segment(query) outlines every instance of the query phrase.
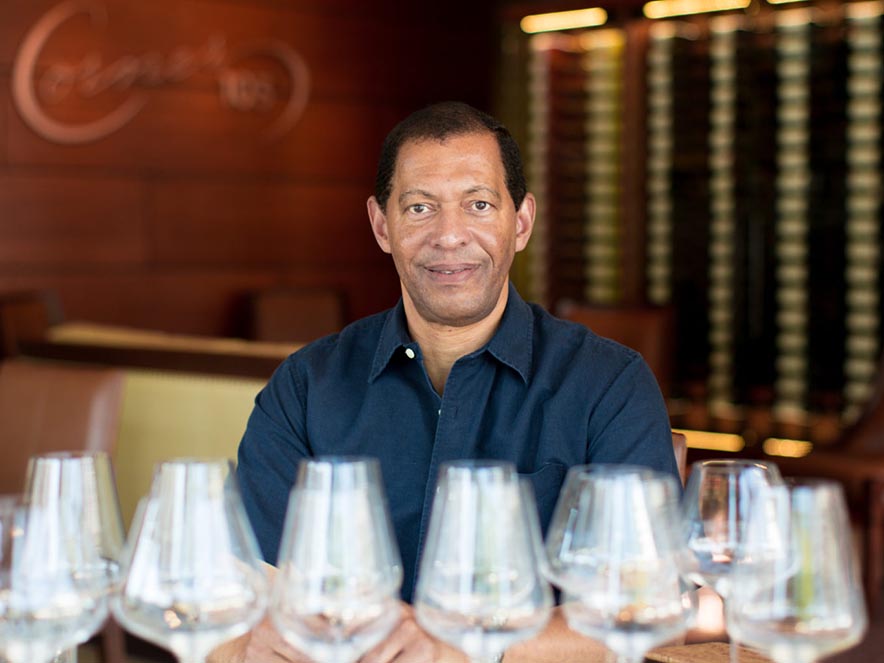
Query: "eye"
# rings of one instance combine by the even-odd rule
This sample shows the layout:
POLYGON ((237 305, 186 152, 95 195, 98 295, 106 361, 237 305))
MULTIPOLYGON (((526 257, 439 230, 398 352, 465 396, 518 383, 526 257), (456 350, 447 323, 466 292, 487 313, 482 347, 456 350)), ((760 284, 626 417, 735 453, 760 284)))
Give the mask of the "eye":
POLYGON ((429 209, 427 205, 420 203, 419 203, 408 206, 407 211, 410 213, 420 215, 426 213, 429 209))
POLYGON ((492 209, 492 204, 486 201, 479 200, 472 203, 472 207, 477 211, 483 212, 492 209))

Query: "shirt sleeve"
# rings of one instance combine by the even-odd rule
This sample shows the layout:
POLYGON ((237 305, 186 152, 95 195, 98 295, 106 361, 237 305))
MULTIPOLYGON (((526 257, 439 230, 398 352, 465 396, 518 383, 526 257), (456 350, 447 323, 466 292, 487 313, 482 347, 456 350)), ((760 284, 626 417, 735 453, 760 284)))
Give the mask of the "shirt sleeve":
POLYGON ((290 358, 276 370, 268 383, 256 397, 255 404, 239 447, 237 473, 246 510, 257 538, 264 560, 275 565, 290 491, 295 479, 297 466, 301 459, 310 456, 306 433, 306 406, 293 362, 290 358))
POLYGON ((670 474, 680 480, 672 444, 671 429, 665 402, 652 372, 640 355, 634 354, 632 358, 614 378, 602 395, 598 404, 591 412, 588 430, 587 463, 610 463, 639 465, 670 474))

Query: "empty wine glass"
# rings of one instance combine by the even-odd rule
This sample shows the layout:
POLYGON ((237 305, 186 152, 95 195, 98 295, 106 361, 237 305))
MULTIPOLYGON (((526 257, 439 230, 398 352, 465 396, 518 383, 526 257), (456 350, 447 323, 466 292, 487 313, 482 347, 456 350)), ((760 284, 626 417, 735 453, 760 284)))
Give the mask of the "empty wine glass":
POLYGON ((418 622, 431 634, 463 651, 474 661, 498 661, 508 646, 537 635, 548 622, 552 601, 551 590, 540 572, 542 552, 536 506, 530 488, 521 482, 512 464, 492 461, 460 461, 443 465, 433 502, 429 528, 421 562, 415 596, 415 609, 418 622))
POLYGON ((402 567, 387 509, 378 461, 369 458, 323 457, 301 462, 288 506, 271 603, 271 617, 276 628, 290 644, 319 662, 350 663, 382 641, 401 619, 398 599, 402 578, 402 567))
POLYGON ((551 581, 564 590, 563 610, 569 625, 575 631, 604 644, 624 663, 641 662, 648 649, 678 637, 687 627, 687 617, 680 577, 681 543, 677 534, 679 486, 672 477, 648 469, 619 465, 590 465, 571 468, 557 503, 547 536, 546 547, 551 581))
MULTIPOLYGON (((685 575, 691 582, 712 588, 726 605, 732 584, 732 572, 737 561, 748 563, 768 556, 769 551, 747 549, 746 540, 747 522, 760 497, 772 486, 782 484, 782 478, 775 464, 745 459, 715 459, 697 462, 692 465, 682 501, 682 530, 687 551, 685 575)), ((728 630, 730 637, 730 662, 734 663, 738 660, 737 639, 728 630)), ((763 544, 759 538, 754 544, 769 547, 769 542, 763 544)))
POLYGON ((687 578, 698 584, 709 586, 725 601, 729 594, 733 565, 742 551, 748 518, 752 511, 757 497, 768 487, 783 483, 778 470, 773 464, 750 460, 723 459, 702 461, 692 464, 682 503, 682 525, 688 551, 691 553, 686 571, 687 578))
POLYGON ((840 485, 831 481, 809 480, 772 488, 763 508, 757 509, 750 520, 748 540, 768 538, 771 522, 775 522, 785 539, 782 554, 770 558, 770 562, 760 574, 757 565, 738 562, 734 569, 731 593, 727 603, 729 628, 740 641, 763 651, 778 663, 811 663, 856 644, 867 629, 867 619, 843 492, 840 485))
MULTIPOLYGON (((124 529, 111 461, 107 452, 57 452, 35 455, 29 459, 25 485, 25 499, 31 504, 37 506, 58 526, 66 522, 72 523, 71 534, 63 543, 73 556, 71 563, 82 580, 90 578, 108 595, 115 590, 120 580, 119 561, 124 539, 124 529)), ((70 650, 54 658, 54 663, 75 663, 76 651, 70 650)))
POLYGON ((183 663, 201 663, 213 648, 248 631, 260 620, 265 609, 267 582, 260 560, 256 541, 247 518, 230 461, 222 459, 177 459, 159 463, 155 470, 149 495, 142 500, 128 540, 125 561, 126 576, 119 594, 113 602, 113 613, 122 626, 134 634, 170 651, 183 663))
POLYGON ((87 544, 78 549, 78 537, 89 538, 89 532, 77 532, 77 522, 63 514, 44 511, 40 504, 26 504, 16 497, 2 497, 0 501, 0 653, 10 663, 46 663, 59 652, 86 640, 97 631, 107 616, 106 587, 89 574, 81 574, 77 571, 79 563, 88 568, 97 563, 88 553, 94 546, 87 544))

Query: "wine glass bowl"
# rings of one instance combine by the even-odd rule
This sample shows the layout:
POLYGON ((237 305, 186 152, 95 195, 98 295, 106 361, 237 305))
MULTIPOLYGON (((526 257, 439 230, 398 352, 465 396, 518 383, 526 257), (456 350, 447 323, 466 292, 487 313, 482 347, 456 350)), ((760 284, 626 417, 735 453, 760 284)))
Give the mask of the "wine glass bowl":
MULTIPOLYGON (((683 570, 685 577, 693 583, 710 587, 718 595, 725 606, 731 592, 733 573, 736 564, 740 563, 747 567, 751 562, 759 568, 778 550, 771 547, 775 542, 754 536, 747 544, 747 528, 750 516, 766 497, 770 488, 782 484, 782 478, 775 464, 748 459, 714 459, 696 462, 692 465, 682 501, 681 522, 686 553, 683 570)), ((730 662, 735 663, 738 659, 737 640, 730 631, 725 611, 725 626, 730 636, 730 662)))
POLYGON ((90 576, 109 592, 115 590, 121 579, 119 562, 124 543, 125 533, 111 460, 105 451, 64 451, 33 455, 28 462, 24 493, 29 504, 38 505, 43 513, 61 523, 70 522, 71 528, 66 545, 69 552, 75 556, 72 561, 80 577, 90 576))
POLYGON ((10 663, 44 663, 51 660, 59 651, 73 647, 86 640, 97 631, 107 616, 106 585, 96 582, 94 576, 79 574, 77 569, 82 560, 64 543, 70 540, 76 523, 46 511, 39 504, 26 504, 17 497, 0 497, 0 654, 10 663))
POLYGON ((685 575, 692 582, 710 587, 725 601, 729 593, 733 564, 743 553, 746 523, 758 496, 770 486, 783 483, 776 465, 759 461, 726 459, 701 461, 692 466, 682 502, 682 526, 687 551, 685 575))
POLYGON ((510 645, 534 636, 546 626, 552 602, 551 590, 540 572, 542 552, 536 508, 530 488, 520 478, 511 464, 488 461, 462 461, 446 464, 441 468, 417 583, 415 609, 418 622, 431 634, 463 651, 474 661, 497 660, 510 645))
POLYGON ((290 644, 316 661, 352 662, 384 639, 397 624, 401 615, 398 598, 402 580, 402 568, 384 496, 379 463, 373 459, 354 457, 322 457, 301 461, 289 501, 271 602, 271 617, 278 631, 290 644))
POLYGON ((867 619, 842 488, 832 481, 809 480, 772 488, 767 513, 756 511, 755 520, 774 520, 785 540, 781 554, 770 559, 768 569, 762 574, 752 565, 736 564, 733 593, 727 605, 729 628, 739 640, 766 653, 778 663, 811 663, 856 644, 867 629, 867 619))
POLYGON ((112 607, 115 616, 129 632, 170 650, 182 662, 201 662, 215 646, 246 632, 259 621, 265 609, 267 582, 262 568, 254 535, 248 522, 230 462, 226 460, 177 459, 159 463, 155 471, 149 495, 142 500, 129 537, 125 581, 112 607))
POLYGON ((563 589, 563 609, 570 628, 602 643, 625 661, 641 661, 646 651, 680 635, 687 627, 680 573, 681 546, 676 531, 679 488, 673 478, 647 469, 625 466, 593 465, 571 468, 555 508, 546 543, 550 580, 563 589))

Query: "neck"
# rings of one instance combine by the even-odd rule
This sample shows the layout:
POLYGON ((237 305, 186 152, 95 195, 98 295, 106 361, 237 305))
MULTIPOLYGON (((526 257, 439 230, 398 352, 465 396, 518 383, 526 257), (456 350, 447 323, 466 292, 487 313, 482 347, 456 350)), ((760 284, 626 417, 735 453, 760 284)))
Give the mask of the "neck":
POLYGON ((488 343, 496 331, 502 317, 508 298, 508 288, 505 287, 491 313, 475 323, 461 326, 453 326, 428 321, 419 315, 407 293, 403 292, 403 300, 409 331, 413 339, 420 345, 424 360, 424 365, 433 386, 439 395, 443 394, 446 381, 453 365, 458 359, 479 349, 488 343))

